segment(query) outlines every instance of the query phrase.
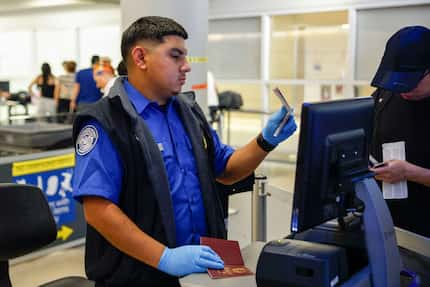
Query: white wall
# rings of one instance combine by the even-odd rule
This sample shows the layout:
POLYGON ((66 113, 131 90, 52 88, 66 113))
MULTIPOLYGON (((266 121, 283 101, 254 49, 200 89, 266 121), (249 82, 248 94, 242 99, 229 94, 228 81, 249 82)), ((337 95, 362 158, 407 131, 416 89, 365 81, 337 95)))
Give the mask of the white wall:
MULTIPOLYGON (((412 2, 409 0, 380 0, 376 1, 372 0, 263 0, 209 0, 209 13, 210 17, 214 17, 229 16, 241 14, 246 15, 253 15, 267 13, 276 13, 295 12, 314 10, 315 11, 321 11, 333 9, 345 9, 351 7, 363 7, 382 6, 389 5, 387 6, 407 5, 412 2)), ((414 2, 429 3, 429 1, 424 0, 412 1, 414 2)))
POLYGON ((423 5, 419 6, 384 8, 378 9, 360 10, 357 15, 357 57, 356 74, 357 80, 368 80, 372 79, 381 60, 384 50, 386 41, 399 29, 406 26, 419 25, 430 27, 430 5, 423 5))
POLYGON ((0 79, 11 80, 11 93, 20 90, 25 90, 30 82, 40 71, 40 67, 43 62, 49 62, 55 76, 64 73, 61 64, 63 60, 75 60, 78 64, 78 69, 87 67, 90 63, 90 55, 95 54, 111 57, 115 66, 120 61, 120 11, 119 6, 111 5, 89 5, 75 8, 55 8, 42 11, 38 10, 33 12, 15 13, 11 15, 0 15, 0 79))

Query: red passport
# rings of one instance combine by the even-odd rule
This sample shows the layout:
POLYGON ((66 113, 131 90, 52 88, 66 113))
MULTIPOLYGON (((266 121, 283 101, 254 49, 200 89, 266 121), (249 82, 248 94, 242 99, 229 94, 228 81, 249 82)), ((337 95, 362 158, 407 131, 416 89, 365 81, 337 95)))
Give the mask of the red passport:
POLYGON ((200 245, 206 245, 210 247, 221 257, 224 262, 224 269, 220 270, 208 269, 208 273, 211 278, 215 279, 238 276, 251 275, 253 274, 244 264, 239 245, 237 241, 227 240, 205 237, 200 237, 200 245))

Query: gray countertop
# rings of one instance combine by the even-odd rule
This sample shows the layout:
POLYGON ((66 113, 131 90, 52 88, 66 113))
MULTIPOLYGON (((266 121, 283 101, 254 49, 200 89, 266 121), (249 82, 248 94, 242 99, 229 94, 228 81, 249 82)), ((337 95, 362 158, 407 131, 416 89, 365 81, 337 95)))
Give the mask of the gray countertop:
POLYGON ((211 279, 207 273, 192 274, 180 279, 181 287, 239 287, 256 287, 255 274, 258 257, 265 243, 263 242, 255 242, 242 249, 242 254, 245 264, 255 275, 226 278, 220 279, 211 279))

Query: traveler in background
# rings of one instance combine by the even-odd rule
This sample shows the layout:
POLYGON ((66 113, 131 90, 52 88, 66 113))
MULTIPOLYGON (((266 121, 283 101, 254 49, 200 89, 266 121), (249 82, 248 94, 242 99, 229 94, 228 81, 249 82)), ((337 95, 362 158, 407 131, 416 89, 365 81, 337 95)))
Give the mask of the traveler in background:
POLYGON ((0 103, 3 102, 5 102, 10 96, 10 92, 7 90, 2 90, 2 88, 0 85, 0 103))
POLYGON ((54 93, 54 98, 56 103, 57 109, 57 113, 68 113, 70 110, 70 102, 73 94, 75 81, 76 62, 72 61, 63 61, 63 67, 66 73, 61 75, 57 78, 56 85, 54 93))
POLYGON ((108 57, 105 56, 100 58, 100 64, 106 67, 106 69, 109 69, 112 75, 115 75, 115 71, 112 65, 111 61, 112 60, 108 57))
MULTIPOLYGON (((108 66, 108 68, 99 68, 98 72, 94 74, 94 77, 98 87, 100 88, 103 94, 103 96, 106 96, 109 92, 110 88, 114 85, 115 80, 119 77, 123 76, 127 76, 127 68, 123 60, 121 60, 117 67, 117 70, 118 76, 117 76, 112 72, 113 70, 112 66, 108 66)), ((107 66, 104 63, 103 66, 107 66)))
POLYGON ((94 70, 93 76, 96 83, 96 85, 100 90, 104 96, 108 94, 109 90, 112 86, 116 78, 113 72, 114 71, 113 67, 109 64, 98 64, 94 70))
POLYGON ((103 91, 103 96, 106 96, 109 92, 109 91, 114 84, 116 79, 123 76, 127 76, 127 68, 123 60, 121 60, 117 67, 117 70, 118 76, 112 75, 111 77, 108 72, 107 72, 105 76, 107 81, 102 91, 103 91))
POLYGON ((100 99, 102 95, 101 91, 97 88, 96 83, 93 77, 93 71, 96 66, 100 60, 99 56, 95 55, 91 57, 91 67, 86 69, 80 70, 76 75, 74 92, 70 104, 70 111, 80 110, 86 105, 95 102, 100 99))
POLYGON ((37 86, 37 90, 39 90, 39 94, 40 98, 38 100, 38 115, 51 115, 55 114, 56 108, 54 100, 54 93, 56 77, 51 73, 51 66, 47 63, 43 63, 41 67, 41 74, 36 77, 30 84, 28 88, 28 93, 29 91, 30 96, 34 97, 35 95, 34 90, 34 86, 37 86))

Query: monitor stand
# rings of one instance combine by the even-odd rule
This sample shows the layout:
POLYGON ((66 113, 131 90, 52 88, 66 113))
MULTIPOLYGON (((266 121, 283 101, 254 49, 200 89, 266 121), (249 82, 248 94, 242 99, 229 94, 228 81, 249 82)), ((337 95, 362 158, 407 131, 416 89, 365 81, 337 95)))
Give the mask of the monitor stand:
POLYGON ((335 245, 345 247, 346 249, 367 250, 367 259, 368 265, 355 274, 346 282, 341 286, 364 286, 387 287, 400 287, 400 281, 401 261, 399 253, 392 219, 389 211, 378 185, 373 178, 361 178, 353 183, 356 195, 364 204, 365 208, 363 214, 363 227, 350 230, 341 230, 336 220, 329 221, 321 225, 289 237, 295 239, 335 245))
POLYGON ((376 182, 373 178, 365 178, 354 183, 356 196, 364 203, 365 209, 363 213, 364 230, 367 252, 369 260, 369 265, 373 286, 379 286, 400 287, 400 282, 401 262, 395 232, 391 215, 380 190, 376 182))

